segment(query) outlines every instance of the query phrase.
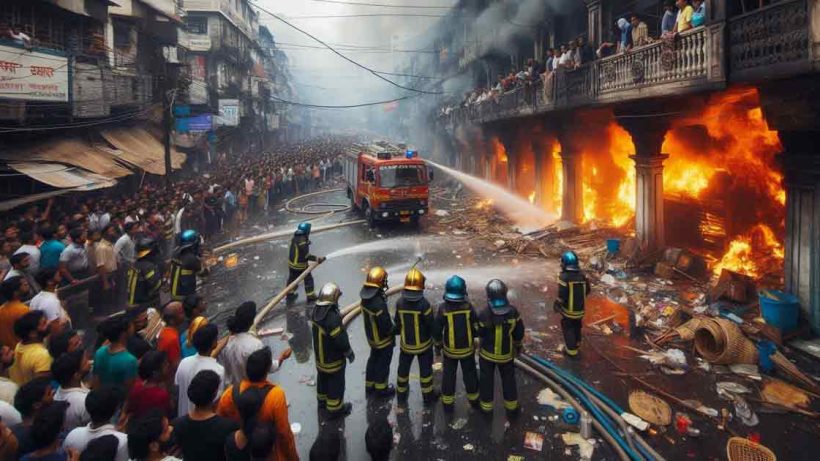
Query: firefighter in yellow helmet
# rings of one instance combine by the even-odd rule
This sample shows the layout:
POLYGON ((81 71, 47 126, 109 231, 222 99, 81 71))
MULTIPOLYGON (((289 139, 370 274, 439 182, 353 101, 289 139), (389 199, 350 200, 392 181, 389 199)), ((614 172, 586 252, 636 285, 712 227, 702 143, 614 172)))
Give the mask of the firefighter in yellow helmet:
POLYGON ((403 292, 396 304, 396 310, 394 319, 396 334, 400 335, 400 352, 396 390, 399 401, 406 401, 409 390, 409 376, 412 363, 414 359, 418 359, 421 392, 425 403, 433 403, 437 397, 433 387, 433 341, 432 337, 434 322, 433 309, 424 295, 425 283, 425 277, 420 270, 413 268, 406 274, 403 292))
POLYGON ((348 336, 343 324, 338 304, 342 292, 335 283, 326 283, 320 291, 316 303, 310 316, 317 374, 317 396, 319 407, 327 410, 331 419, 349 415, 352 409, 352 404, 344 403, 346 358, 351 364, 356 358, 350 345, 348 336))
POLYGON ((388 311, 387 299, 385 293, 388 287, 388 274, 381 266, 374 266, 368 273, 360 293, 365 332, 370 348, 370 355, 366 364, 365 388, 368 395, 374 392, 380 396, 391 397, 396 393, 393 385, 388 383, 390 366, 392 359, 395 340, 393 322, 388 311))

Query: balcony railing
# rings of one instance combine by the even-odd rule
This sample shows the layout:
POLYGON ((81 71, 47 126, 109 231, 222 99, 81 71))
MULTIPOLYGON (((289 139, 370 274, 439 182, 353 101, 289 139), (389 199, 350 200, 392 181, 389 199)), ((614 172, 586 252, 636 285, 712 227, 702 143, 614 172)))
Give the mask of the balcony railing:
POLYGON ((495 98, 478 105, 463 107, 453 113, 462 112, 454 117, 482 122, 523 115, 638 98, 674 91, 678 94, 689 89, 703 89, 725 83, 725 73, 722 62, 722 42, 723 24, 717 24, 698 28, 679 34, 677 38, 659 41, 624 53, 598 60, 575 69, 559 69, 546 76, 544 81, 503 93, 495 98))

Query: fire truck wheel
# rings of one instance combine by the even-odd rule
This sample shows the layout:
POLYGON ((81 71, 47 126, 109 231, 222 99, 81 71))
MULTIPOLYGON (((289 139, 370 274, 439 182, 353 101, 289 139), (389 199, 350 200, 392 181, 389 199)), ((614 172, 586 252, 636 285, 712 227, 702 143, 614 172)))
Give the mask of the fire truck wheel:
POLYGON ((357 204, 356 203, 354 196, 348 191, 348 196, 350 197, 351 209, 355 212, 359 210, 359 208, 357 204))
POLYGON ((376 227, 376 218, 374 212, 367 202, 363 203, 364 215, 367 221, 370 228, 373 229, 376 227))

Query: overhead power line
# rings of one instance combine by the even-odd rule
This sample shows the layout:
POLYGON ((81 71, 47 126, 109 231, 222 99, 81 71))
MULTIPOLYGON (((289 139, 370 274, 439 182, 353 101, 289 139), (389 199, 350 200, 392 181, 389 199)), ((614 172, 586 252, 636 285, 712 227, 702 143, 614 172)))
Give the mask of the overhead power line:
POLYGON ((315 2, 339 4, 345 5, 366 6, 390 8, 426 9, 451 9, 452 6, 417 5, 406 5, 377 3, 361 2, 350 1, 332 0, 310 0, 315 2))
POLYGON ((302 103, 283 99, 271 94, 271 96, 274 100, 282 103, 301 107, 327 109, 341 109, 356 108, 379 105, 387 104, 404 100, 411 98, 412 96, 405 96, 388 100, 365 103, 349 105, 321 105, 302 103))
POLYGON ((405 90, 425 94, 443 94, 441 92, 422 90, 402 85, 387 78, 370 68, 361 64, 338 51, 317 37, 306 31, 294 25, 288 21, 266 9, 261 7, 255 2, 248 2, 257 8, 261 11, 277 19, 292 28, 309 37, 331 50, 335 54, 354 65, 370 73, 380 79, 392 85, 405 90))
POLYGON ((445 17, 445 15, 439 14, 428 14, 406 13, 374 13, 372 14, 358 14, 336 15, 321 15, 299 16, 292 16, 288 18, 293 20, 316 19, 350 18, 381 17, 409 17, 432 18, 440 18, 445 17))

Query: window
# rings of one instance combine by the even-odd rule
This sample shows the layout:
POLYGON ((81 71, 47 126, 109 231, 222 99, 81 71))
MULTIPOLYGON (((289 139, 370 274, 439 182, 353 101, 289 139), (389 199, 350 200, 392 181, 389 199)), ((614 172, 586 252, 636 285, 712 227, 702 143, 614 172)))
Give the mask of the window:
POLYGON ((392 165, 379 167, 380 181, 380 187, 402 187, 422 185, 426 182, 423 168, 417 165, 392 165))
POLYGON ((208 21, 207 17, 198 16, 188 16, 186 19, 186 24, 188 32, 195 34, 208 34, 208 21))
POLYGON ((114 23, 113 28, 114 42, 114 46, 118 48, 130 48, 131 44, 131 40, 130 27, 124 24, 114 23))

